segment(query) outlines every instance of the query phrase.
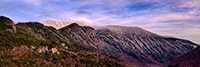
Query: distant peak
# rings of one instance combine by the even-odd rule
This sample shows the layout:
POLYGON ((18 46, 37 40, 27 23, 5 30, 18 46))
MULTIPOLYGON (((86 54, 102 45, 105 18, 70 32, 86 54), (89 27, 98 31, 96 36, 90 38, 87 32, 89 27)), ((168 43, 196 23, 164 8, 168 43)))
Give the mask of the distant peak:
POLYGON ((50 21, 59 21, 61 20, 54 19, 50 19, 50 21))
POLYGON ((89 23, 85 21, 81 20, 59 20, 55 19, 51 19, 49 20, 40 22, 43 24, 47 26, 52 26, 56 28, 56 29, 60 29, 61 28, 69 25, 73 23, 76 23, 81 26, 87 26, 92 27, 94 26, 89 23))

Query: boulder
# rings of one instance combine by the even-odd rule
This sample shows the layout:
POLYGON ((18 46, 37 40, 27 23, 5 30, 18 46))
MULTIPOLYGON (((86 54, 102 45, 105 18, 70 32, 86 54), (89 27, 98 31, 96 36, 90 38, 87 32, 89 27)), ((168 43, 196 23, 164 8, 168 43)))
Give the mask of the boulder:
POLYGON ((35 49, 37 47, 31 46, 32 49, 35 49))
POLYGON ((44 54, 47 50, 48 52, 48 47, 47 46, 45 47, 40 47, 35 51, 40 53, 44 52, 44 54))
POLYGON ((55 53, 60 54, 58 50, 55 48, 51 48, 52 53, 54 54, 55 53))

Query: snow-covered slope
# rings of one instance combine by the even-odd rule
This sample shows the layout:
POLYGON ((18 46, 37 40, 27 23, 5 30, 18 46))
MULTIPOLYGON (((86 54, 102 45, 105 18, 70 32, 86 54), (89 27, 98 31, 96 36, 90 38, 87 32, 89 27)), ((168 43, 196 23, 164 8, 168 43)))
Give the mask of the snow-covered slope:
POLYGON ((51 19, 49 20, 40 22, 43 24, 47 26, 51 26, 57 29, 59 29, 69 25, 73 23, 76 23, 81 26, 88 26, 93 27, 93 25, 92 25, 87 22, 80 20, 61 20, 51 19))

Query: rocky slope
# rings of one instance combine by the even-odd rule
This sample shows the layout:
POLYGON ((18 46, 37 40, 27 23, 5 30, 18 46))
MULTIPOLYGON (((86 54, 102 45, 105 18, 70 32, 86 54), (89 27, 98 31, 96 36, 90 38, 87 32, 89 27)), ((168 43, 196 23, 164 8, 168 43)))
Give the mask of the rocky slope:
POLYGON ((171 61, 167 64, 168 66, 169 67, 200 67, 200 47, 197 47, 197 48, 179 57, 171 61))
POLYGON ((115 48, 109 45, 105 42, 101 40, 96 36, 96 32, 94 28, 85 26, 80 26, 76 23, 72 23, 71 25, 64 27, 60 29, 59 28, 59 32, 65 36, 69 39, 82 44, 89 47, 102 50, 103 51, 109 53, 114 53, 119 51, 113 51, 114 48, 115 50, 115 48))
POLYGON ((79 25, 75 23, 60 29, 59 30, 62 34, 71 40, 75 41, 94 48, 99 49, 120 59, 121 60, 125 61, 134 66, 141 67, 147 66, 150 67, 161 66, 165 63, 170 61, 179 56, 190 51, 196 47, 197 47, 197 45, 189 41, 181 39, 176 38, 164 37, 150 32, 140 28, 136 27, 113 26, 96 27, 96 30, 91 27, 81 26, 79 26, 79 25))
POLYGON ((76 23, 82 26, 88 26, 93 27, 93 25, 92 25, 87 22, 80 20, 62 20, 64 21, 54 19, 50 19, 50 20, 39 22, 47 26, 52 26, 57 29, 59 29, 69 25, 73 23, 76 23))
POLYGON ((4 23, 12 23, 12 24, 8 25, 8 27, 3 27, 0 33, 0 66, 6 67, 27 66, 29 67, 32 66, 46 67, 44 66, 51 67, 67 67, 65 66, 72 67, 89 67, 87 66, 95 67, 104 66, 108 67, 112 66, 116 67, 120 66, 121 67, 130 67, 130 65, 124 62, 119 60, 114 57, 104 53, 98 50, 89 48, 82 45, 73 41, 68 40, 67 38, 58 32, 55 28, 51 27, 45 26, 42 24, 35 22, 23 23, 19 23, 15 25, 13 25, 12 21, 8 18, 4 17, 0 19, 0 21, 3 21, 0 25, 4 23), (10 31, 5 31, 9 28, 9 29, 13 30, 12 26, 15 26, 17 28, 16 32, 10 31), (8 22, 4 22, 4 18, 5 19, 7 19, 5 21, 10 21, 8 22))
POLYGON ((188 52, 197 47, 197 45, 189 41, 181 39, 175 38, 169 38, 163 37, 145 30, 137 27, 133 27, 115 26, 107 26, 103 27, 96 28, 97 30, 96 35, 103 41, 107 43, 111 46, 115 47, 117 50, 126 55, 129 55, 127 56, 116 54, 114 54, 114 56, 131 64, 134 64, 138 62, 139 61, 138 65, 146 65, 144 64, 139 64, 142 63, 159 65, 163 65, 162 64, 170 61, 177 57, 182 55, 188 52), (134 60, 137 59, 137 61, 131 61, 134 60), (129 58, 130 57, 132 58, 129 58))

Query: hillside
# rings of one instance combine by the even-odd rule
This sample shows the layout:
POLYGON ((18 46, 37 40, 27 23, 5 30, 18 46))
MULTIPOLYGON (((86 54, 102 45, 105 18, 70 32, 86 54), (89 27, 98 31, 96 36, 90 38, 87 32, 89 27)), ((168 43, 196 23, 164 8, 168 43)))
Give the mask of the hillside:
POLYGON ((11 29, 7 31, 8 27, 2 28, 2 29, 0 33, 0 66, 12 66, 10 67, 17 66, 37 66, 42 67, 46 66, 61 67, 66 66, 71 67, 75 67, 79 66, 84 67, 89 66, 91 67, 96 66, 94 67, 100 66, 104 66, 108 67, 112 66, 117 67, 130 67, 130 65, 124 62, 119 60, 114 57, 95 49, 90 48, 70 40, 58 32, 55 28, 51 27, 45 26, 42 24, 35 22, 18 23, 15 26, 11 19, 5 17, 1 17, 0 19, 1 23, 12 24, 8 25, 9 29, 11 29), (9 31, 11 30, 15 30, 15 29, 11 27, 16 27, 16 32, 9 31), (8 22, 3 22, 5 21, 10 21, 8 22))
POLYGON ((129 63, 129 64, 133 64, 137 63, 142 66, 146 64, 155 65, 162 65, 162 64, 170 61, 188 52, 197 47, 197 44, 195 44, 189 41, 181 39, 175 38, 169 38, 163 37, 159 35, 155 34, 140 28, 136 27, 115 26, 114 26, 104 26, 106 27, 101 27, 96 30, 97 31, 96 34, 99 38, 115 48, 128 56, 126 56, 118 54, 114 54, 113 56, 117 56, 116 57, 129 63), (137 59, 137 61, 131 61, 134 60, 137 59), (132 58, 129 58, 130 57, 132 58))
MULTIPOLYGON (((1 16, 0 20, 2 25, 0 35, 0 54, 1 58, 0 59, 0 66, 68 66, 72 67, 81 66, 85 67, 86 66, 104 66, 108 67, 112 66, 116 67, 120 66, 121 67, 130 67, 131 65, 137 67, 159 67, 176 58, 192 50, 197 47, 197 44, 193 43, 189 41, 173 37, 166 37, 150 32, 138 27, 114 26, 101 26, 93 28, 88 26, 80 25, 77 23, 73 23, 67 26, 61 28, 57 30, 56 28, 50 26, 46 26, 43 24, 36 22, 27 22, 15 24, 11 19, 1 16)), ((58 20, 56 20, 55 22, 56 24, 58 20)), ((48 23, 54 23, 53 21, 48 23)))
POLYGON ((111 55, 116 57, 121 60, 125 61, 134 66, 142 66, 140 67, 147 66, 151 66, 155 67, 156 66, 160 66, 167 62, 168 62, 181 55, 188 52, 197 47, 197 45, 189 41, 181 39, 175 38, 164 37, 150 32, 140 28, 136 27, 115 26, 106 26, 95 28, 95 29, 91 27, 79 26, 79 25, 75 23, 60 29, 58 30, 69 39, 86 45, 103 51, 111 55))
POLYGON ((112 54, 112 53, 116 53, 118 51, 111 51, 116 48, 113 48, 115 47, 110 46, 105 42, 101 40, 96 36, 96 32, 94 28, 85 26, 80 26, 76 23, 72 23, 71 25, 64 27, 60 29, 59 28, 59 32, 65 36, 69 39, 82 44, 89 47, 102 50, 102 51, 112 54), (105 48, 107 49, 104 49, 105 48))
POLYGON ((167 64, 168 66, 169 67, 200 67, 199 63, 200 65, 200 60, 199 62, 200 58, 200 47, 197 47, 197 48, 179 57, 171 61, 167 64))
POLYGON ((58 32, 55 28, 48 26, 44 26, 43 24, 36 22, 29 22, 25 23, 19 23, 15 25, 17 27, 17 31, 18 31, 24 34, 33 36, 38 39, 43 40, 49 41, 52 42, 60 43, 65 42, 69 42, 69 40, 58 32))

